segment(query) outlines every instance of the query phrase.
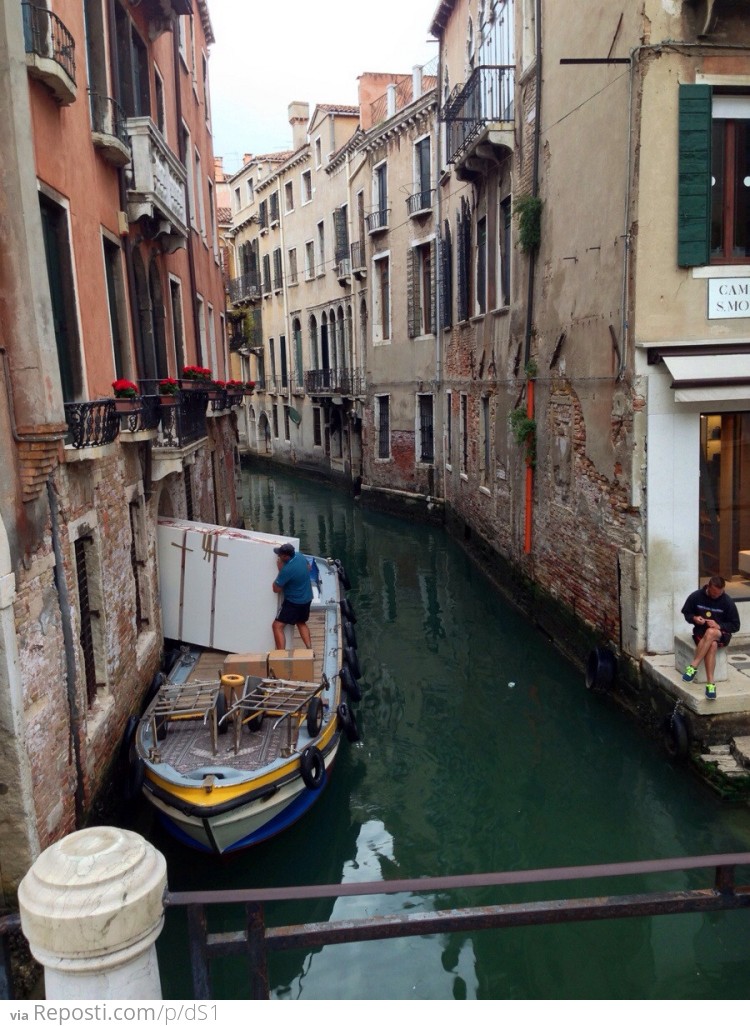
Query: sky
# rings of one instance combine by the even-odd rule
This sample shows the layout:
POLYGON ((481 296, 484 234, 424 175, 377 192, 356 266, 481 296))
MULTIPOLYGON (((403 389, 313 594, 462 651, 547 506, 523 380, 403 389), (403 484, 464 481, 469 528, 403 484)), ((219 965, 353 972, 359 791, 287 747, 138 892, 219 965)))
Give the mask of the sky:
POLYGON ((377 0, 373 5, 354 0, 206 0, 216 42, 210 49, 209 65, 214 155, 224 157, 224 170, 231 174, 240 167, 243 153, 262 153, 290 149, 292 140, 287 108, 292 101, 308 101, 312 113, 316 104, 357 104, 357 78, 361 73, 378 71, 409 74, 413 66, 425 64, 437 55, 437 44, 428 33, 439 0, 377 0))

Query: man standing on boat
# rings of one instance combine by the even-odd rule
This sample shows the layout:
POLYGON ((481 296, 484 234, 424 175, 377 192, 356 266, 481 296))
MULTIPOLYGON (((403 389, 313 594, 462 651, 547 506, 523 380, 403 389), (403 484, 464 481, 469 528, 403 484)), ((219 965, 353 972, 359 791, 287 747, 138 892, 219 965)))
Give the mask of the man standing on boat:
POLYGON ((687 599, 681 611, 686 621, 693 626, 693 638, 696 644, 696 650, 692 663, 687 666, 683 674, 683 681, 692 682, 701 661, 705 661, 706 677, 705 697, 710 700, 716 699, 716 686, 713 681, 717 649, 728 645, 732 635, 740 629, 740 620, 735 602, 725 593, 725 579, 717 575, 711 577, 705 586, 692 593, 687 599))
POLYGON ((289 624, 298 628, 301 639, 308 649, 312 648, 309 629, 307 625, 313 593, 307 560, 287 542, 274 549, 277 559, 278 575, 273 584, 273 591, 278 594, 283 594, 283 602, 272 625, 276 648, 280 650, 286 648, 285 639, 285 625, 289 624))

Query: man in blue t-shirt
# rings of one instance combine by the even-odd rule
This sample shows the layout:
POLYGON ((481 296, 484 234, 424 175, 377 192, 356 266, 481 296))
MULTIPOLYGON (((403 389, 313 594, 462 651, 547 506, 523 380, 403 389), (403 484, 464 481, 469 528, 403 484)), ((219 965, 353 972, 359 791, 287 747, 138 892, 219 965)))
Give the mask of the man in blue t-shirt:
POLYGON ((285 650, 285 624, 297 626, 301 638, 307 649, 312 648, 309 629, 307 625, 313 595, 307 559, 289 543, 285 543, 273 550, 277 556, 278 574, 273 584, 273 591, 284 596, 282 604, 272 625, 276 648, 285 650))

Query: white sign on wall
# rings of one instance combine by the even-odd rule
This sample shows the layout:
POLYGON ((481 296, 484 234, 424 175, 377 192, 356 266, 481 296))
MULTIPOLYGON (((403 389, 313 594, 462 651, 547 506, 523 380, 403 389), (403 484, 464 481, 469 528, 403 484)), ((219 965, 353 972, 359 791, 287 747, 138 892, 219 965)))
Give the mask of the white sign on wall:
POLYGON ((744 278, 713 278, 708 280, 708 319, 729 318, 745 318, 750 317, 750 277, 744 278))

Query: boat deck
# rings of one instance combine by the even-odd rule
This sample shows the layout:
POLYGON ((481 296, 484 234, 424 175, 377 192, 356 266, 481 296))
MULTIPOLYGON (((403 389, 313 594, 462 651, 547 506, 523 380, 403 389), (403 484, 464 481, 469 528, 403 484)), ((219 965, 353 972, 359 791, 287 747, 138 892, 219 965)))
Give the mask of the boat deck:
MULTIPOLYGON (((235 752, 235 733, 231 723, 226 733, 217 735, 216 741, 217 751, 214 755, 210 724, 204 725, 201 719, 176 719, 169 722, 165 739, 158 743, 159 762, 170 765, 178 773, 187 774, 207 766, 226 766, 241 772, 255 771, 282 756, 289 737, 287 723, 270 716, 265 718, 259 730, 251 731, 245 726, 239 734, 239 747, 235 752)), ((204 651, 188 675, 185 684, 219 683, 226 652, 204 651)), ((311 610, 309 624, 314 656, 314 682, 319 683, 322 679, 325 642, 325 610, 311 610)), ((304 647, 295 630, 294 648, 300 649, 304 647)))

